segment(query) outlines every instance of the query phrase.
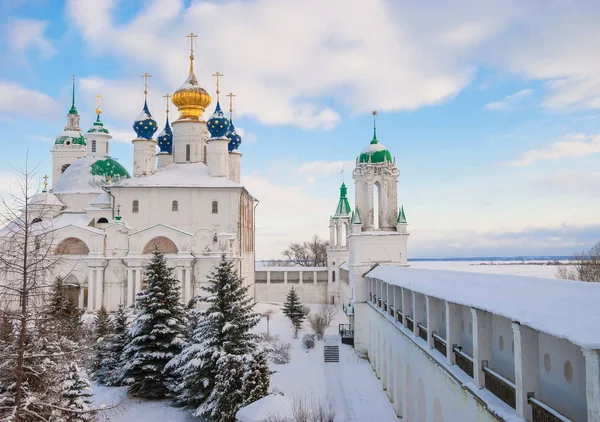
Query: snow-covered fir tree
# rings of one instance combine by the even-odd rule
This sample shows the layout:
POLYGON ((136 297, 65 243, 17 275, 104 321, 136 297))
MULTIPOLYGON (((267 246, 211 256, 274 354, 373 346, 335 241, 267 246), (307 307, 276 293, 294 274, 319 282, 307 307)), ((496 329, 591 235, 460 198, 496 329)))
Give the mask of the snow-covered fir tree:
POLYGON ((65 376, 60 385, 60 395, 62 399, 60 403, 61 409, 55 409, 52 421, 79 422, 89 421, 94 419, 94 414, 92 410, 92 404, 91 399, 92 395, 91 385, 88 379, 83 376, 79 367, 75 362, 71 362, 67 368, 65 376))
POLYGON ((233 263, 223 258, 218 266, 210 273, 207 286, 202 288, 209 294, 201 299, 208 304, 208 308, 199 313, 198 320, 193 336, 192 344, 186 347, 181 354, 169 363, 169 367, 175 368, 175 373, 181 381, 176 392, 178 401, 194 410, 194 416, 208 416, 219 422, 228 421, 243 404, 243 373, 246 369, 244 363, 256 349, 256 337, 249 331, 258 324, 260 317, 254 312, 252 299, 247 295, 247 289, 233 267, 233 263))
POLYGON ((81 317, 85 311, 78 308, 76 303, 66 295, 62 277, 57 277, 52 287, 51 297, 46 308, 46 312, 48 317, 58 322, 56 325, 57 330, 56 334, 65 336, 76 342, 80 337, 82 322, 81 317))
POLYGON ((293 286, 288 293, 286 300, 282 309, 284 314, 290 319, 294 328, 294 337, 297 338, 298 337, 298 333, 306 316, 302 308, 302 303, 301 303, 298 295, 293 286))
POLYGON ((123 351, 128 341, 128 332, 129 328, 128 323, 130 312, 128 308, 121 304, 113 316, 111 323, 111 333, 108 338, 106 344, 106 357, 101 361, 101 369, 103 376, 97 380, 109 386, 120 385, 123 375, 123 368, 124 364, 122 360, 123 351))
POLYGON ((149 398, 161 398, 167 396, 170 377, 168 372, 164 371, 166 364, 174 357, 180 353, 184 342, 184 309, 180 302, 180 292, 178 280, 174 277, 172 268, 168 267, 164 255, 155 248, 145 272, 145 281, 147 285, 147 289, 139 293, 136 299, 136 306, 139 310, 129 332, 129 340, 124 349, 124 383, 128 385, 130 394, 140 397, 149 398))
POLYGON ((247 405, 256 401, 268 395, 270 383, 270 377, 272 373, 268 365, 268 354, 266 349, 260 348, 246 360, 246 368, 243 380, 243 394, 244 400, 243 404, 247 405))
POLYGON ((93 355, 90 371, 91 371, 91 377, 104 385, 107 374, 106 368, 102 363, 110 357, 109 346, 109 338, 112 333, 112 328, 109 314, 103 305, 96 313, 94 320, 93 333, 94 338, 93 355))

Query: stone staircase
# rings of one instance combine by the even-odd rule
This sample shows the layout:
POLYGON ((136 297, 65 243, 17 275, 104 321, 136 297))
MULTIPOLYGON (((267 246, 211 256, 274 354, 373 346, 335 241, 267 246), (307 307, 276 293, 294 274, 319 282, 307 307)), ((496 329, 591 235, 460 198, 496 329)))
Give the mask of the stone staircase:
POLYGON ((324 348, 324 359, 325 363, 328 363, 339 362, 339 346, 337 345, 325 345, 324 348))

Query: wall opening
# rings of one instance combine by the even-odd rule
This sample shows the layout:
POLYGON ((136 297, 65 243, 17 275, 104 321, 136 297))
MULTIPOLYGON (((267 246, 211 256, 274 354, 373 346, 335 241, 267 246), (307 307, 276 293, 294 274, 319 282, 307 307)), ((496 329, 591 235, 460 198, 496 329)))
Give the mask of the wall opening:
POLYGON ((191 161, 191 147, 188 143, 186 146, 186 161, 189 162, 191 161))
POLYGON ((56 248, 55 253, 61 255, 86 255, 89 253, 89 249, 85 243, 80 239, 72 237, 69 237, 60 242, 56 248))
POLYGON ((380 213, 382 209, 381 206, 382 195, 381 194, 381 189, 379 183, 375 183, 373 189, 373 228, 378 229, 380 228, 381 218, 380 213))
POLYGON ((166 254, 174 254, 178 253, 178 249, 174 242, 166 237, 162 236, 158 236, 153 239, 147 243, 143 250, 142 254, 149 254, 153 252, 156 247, 161 253, 166 254))
POLYGON ((91 148, 91 152, 94 153, 96 152, 96 140, 92 140, 91 148))
POLYGON ((138 213, 139 211, 139 201, 137 200, 133 200, 132 203, 132 213, 138 213))

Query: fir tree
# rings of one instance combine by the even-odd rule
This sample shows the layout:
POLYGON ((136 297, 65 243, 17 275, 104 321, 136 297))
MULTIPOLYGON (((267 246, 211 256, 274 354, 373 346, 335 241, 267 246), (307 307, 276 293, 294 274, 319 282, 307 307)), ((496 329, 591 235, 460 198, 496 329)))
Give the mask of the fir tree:
POLYGON ((243 402, 244 406, 252 403, 268 395, 268 393, 270 382, 270 377, 272 373, 268 365, 267 350, 259 349, 246 361, 246 369, 243 380, 243 402))
POLYGON ((130 313, 124 305, 120 305, 115 313, 111 322, 112 334, 109 336, 106 348, 107 352, 106 358, 102 361, 101 365, 104 372, 104 383, 109 386, 115 386, 120 384, 123 374, 123 363, 122 359, 123 351, 128 341, 128 320, 130 313))
POLYGON ((145 272, 145 280, 148 286, 146 290, 139 293, 136 302, 139 311, 129 332, 130 336, 127 344, 124 349, 125 373, 124 383, 130 386, 129 392, 133 395, 146 398, 161 398, 167 396, 170 379, 169 373, 164 370, 167 363, 174 357, 180 353, 184 340, 183 333, 185 329, 184 322, 184 309, 180 302, 179 282, 175 279, 172 268, 168 267, 164 255, 155 248, 145 272))
POLYGON ((76 363, 72 362, 68 367, 64 380, 61 385, 61 395, 62 399, 60 407, 71 410, 71 412, 65 410, 61 410, 55 413, 60 413, 60 415, 55 414, 56 419, 51 420, 61 420, 72 422, 80 422, 92 420, 95 417, 91 411, 92 405, 91 400, 92 394, 90 382, 81 375, 81 371, 76 363))
POLYGON ((293 286, 292 286, 286 298, 283 308, 283 312, 291 321, 294 328, 294 337, 297 338, 298 337, 298 333, 306 316, 302 308, 302 305, 299 299, 299 297, 293 286))
MULTIPOLYGON (((243 398, 241 392, 244 366, 243 361, 256 349, 256 338, 249 331, 258 324, 260 317, 253 310, 253 303, 231 263, 224 258, 209 275, 208 285, 203 288, 209 295, 202 300, 209 304, 207 309, 199 313, 191 344, 183 350, 182 354, 169 363, 181 380, 180 387, 177 392, 177 399, 183 404, 195 410, 194 415, 216 418, 229 418, 242 406, 243 398), (222 417, 219 412, 224 412, 222 417)), ((214 419, 218 421, 226 421, 234 419, 214 419)))
POLYGON ((106 365, 103 363, 110 357, 109 344, 109 338, 111 334, 111 323, 109 315, 104 306, 102 306, 97 312, 94 321, 93 333, 95 342, 93 349, 93 355, 91 367, 92 378, 103 384, 105 383, 107 374, 106 365))
POLYGON ((46 309, 46 313, 49 318, 59 322, 56 326, 58 335, 65 336, 75 341, 80 338, 82 322, 81 317, 84 312, 78 308, 76 303, 65 295, 63 280, 61 277, 57 277, 52 287, 52 295, 46 309))

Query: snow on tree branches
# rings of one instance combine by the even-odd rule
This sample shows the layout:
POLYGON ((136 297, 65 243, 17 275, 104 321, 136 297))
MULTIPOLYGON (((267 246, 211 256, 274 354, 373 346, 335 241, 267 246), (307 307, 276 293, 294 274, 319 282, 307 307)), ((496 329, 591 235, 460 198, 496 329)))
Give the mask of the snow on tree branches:
POLYGON ((297 338, 298 337, 298 333, 307 314, 304 311, 298 295, 293 286, 288 293, 286 300, 282 309, 284 314, 290 319, 294 328, 294 337, 297 338))

